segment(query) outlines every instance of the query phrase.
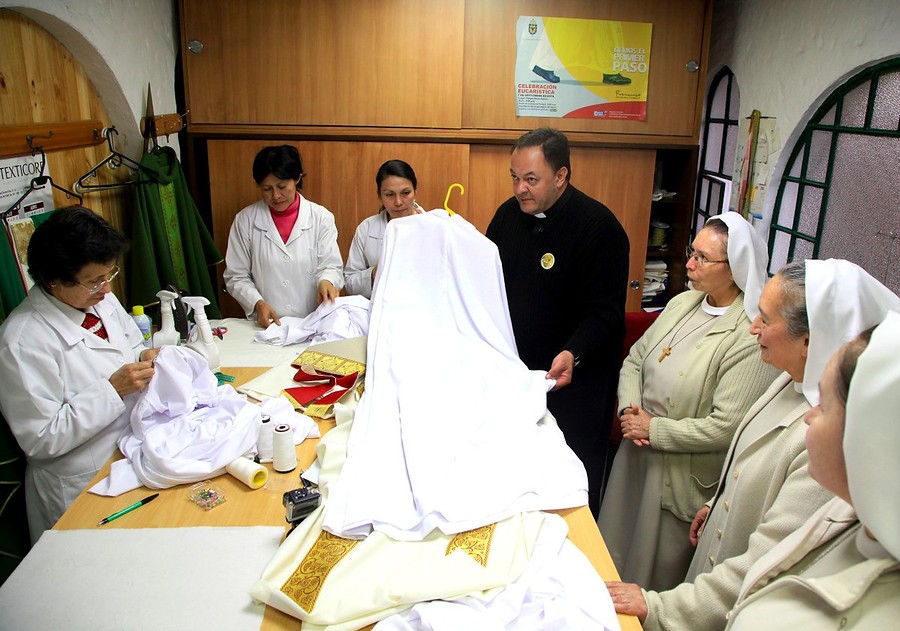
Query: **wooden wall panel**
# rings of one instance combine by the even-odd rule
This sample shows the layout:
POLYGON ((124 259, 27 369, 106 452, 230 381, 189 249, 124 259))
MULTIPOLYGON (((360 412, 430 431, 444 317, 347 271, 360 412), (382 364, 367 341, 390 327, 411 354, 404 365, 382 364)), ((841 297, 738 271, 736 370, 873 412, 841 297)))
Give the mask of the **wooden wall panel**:
MULTIPOLYGON (((82 67, 56 39, 33 21, 11 10, 0 8, 0 74, 3 78, 0 88, 0 119, 3 125, 22 125, 33 123, 86 120, 101 120, 107 125, 113 124, 100 98, 82 67)), ((88 147, 47 152, 47 163, 53 182, 71 190, 76 180, 109 154, 106 143, 88 147)), ((83 204, 101 215, 127 236, 130 231, 129 214, 131 210, 132 190, 127 188, 85 195, 83 204)), ((126 169, 115 171, 103 168, 101 175, 103 184, 121 181, 130 177, 126 169)), ((124 284, 127 280, 123 272, 113 283, 115 294, 124 301, 124 284)), ((58 208, 68 206, 76 201, 54 190, 54 200, 58 208)), ((35 139, 33 144, 40 145, 40 139, 35 139)))
MULTIPOLYGON (((302 194, 309 199, 326 207, 335 215, 342 257, 345 261, 357 226, 365 218, 377 212, 380 206, 374 180, 377 169, 385 160, 397 158, 407 161, 415 170, 418 182, 417 200, 426 210, 442 206, 448 186, 455 181, 465 185, 468 168, 468 145, 418 143, 302 141, 292 143, 300 150, 305 172, 302 194)), ((226 251, 228 233, 234 216, 243 207, 259 199, 260 195, 251 174, 252 157, 263 147, 280 141, 250 141, 225 140, 208 142, 208 151, 213 229, 216 242, 222 253, 226 251)), ((235 302, 223 294, 222 306, 227 315, 240 316, 235 302)), ((466 213, 465 199, 457 195, 452 198, 461 213, 466 213)), ((220 285, 224 264, 220 264, 218 272, 220 285)))
MULTIPOLYGON (((572 185, 605 204, 617 217, 630 237, 629 279, 637 279, 642 286, 646 254, 647 236, 656 152, 652 150, 636 150, 580 148, 572 148, 572 185)), ((467 203, 473 209, 470 221, 484 233, 498 205, 513 195, 509 170, 509 147, 481 145, 472 145, 470 160, 471 196, 467 203)), ((630 311, 640 310, 641 290, 629 290, 626 308, 630 311)))
POLYGON ((704 71, 689 73, 684 67, 692 58, 705 67, 704 30, 710 17, 711 5, 705 0, 673 0, 665 3, 654 0, 559 0, 549 3, 538 0, 521 0, 502 2, 485 2, 481 0, 468 0, 466 4, 463 100, 463 127, 525 130, 543 126, 552 126, 569 131, 633 134, 660 134, 691 137, 694 133, 699 115, 698 104, 703 87, 697 84, 704 71), (547 16, 644 22, 653 23, 647 121, 612 121, 527 117, 517 117, 515 113, 515 80, 516 20, 523 15, 547 16))
POLYGON ((380 0, 368 3, 351 0, 258 0, 251 2, 244 0, 183 0, 182 5, 182 35, 185 42, 196 40, 204 43, 201 53, 183 52, 190 123, 399 126, 404 127, 459 127, 462 95, 462 65, 464 0, 419 3, 415 0, 380 0))

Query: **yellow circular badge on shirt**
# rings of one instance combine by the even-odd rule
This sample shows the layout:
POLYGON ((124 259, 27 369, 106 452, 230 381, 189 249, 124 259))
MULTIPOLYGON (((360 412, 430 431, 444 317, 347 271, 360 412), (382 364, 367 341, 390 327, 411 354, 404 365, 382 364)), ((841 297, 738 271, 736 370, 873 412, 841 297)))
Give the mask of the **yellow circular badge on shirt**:
POLYGON ((545 253, 541 258, 541 265, 543 269, 548 270, 554 266, 555 262, 555 256, 551 253, 545 253))

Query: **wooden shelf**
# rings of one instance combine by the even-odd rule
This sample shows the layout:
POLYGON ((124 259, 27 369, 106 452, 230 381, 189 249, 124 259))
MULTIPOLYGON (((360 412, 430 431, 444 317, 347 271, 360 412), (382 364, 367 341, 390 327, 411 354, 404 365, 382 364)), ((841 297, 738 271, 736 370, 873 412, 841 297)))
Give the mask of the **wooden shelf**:
POLYGON ((0 126, 0 157, 4 158, 31 154, 34 149, 40 147, 46 152, 57 150, 90 146, 106 142, 102 136, 103 124, 98 120, 85 120, 83 121, 63 121, 51 123, 36 123, 0 126))

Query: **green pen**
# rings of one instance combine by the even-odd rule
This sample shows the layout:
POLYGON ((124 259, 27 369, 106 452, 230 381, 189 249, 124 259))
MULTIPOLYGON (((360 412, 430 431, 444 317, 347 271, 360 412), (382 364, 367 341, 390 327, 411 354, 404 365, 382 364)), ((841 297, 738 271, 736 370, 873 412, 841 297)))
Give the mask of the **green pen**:
POLYGON ((144 505, 157 498, 160 494, 156 493, 107 517, 101 520, 97 525, 100 526, 105 524, 144 505))

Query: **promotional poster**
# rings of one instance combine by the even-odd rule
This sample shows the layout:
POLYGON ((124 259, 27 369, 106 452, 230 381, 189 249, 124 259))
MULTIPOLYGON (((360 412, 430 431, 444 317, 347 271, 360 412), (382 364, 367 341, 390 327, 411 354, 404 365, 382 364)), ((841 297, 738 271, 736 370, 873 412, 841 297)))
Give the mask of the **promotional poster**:
POLYGON ((528 16, 519 16, 517 23, 516 95, 516 115, 521 116, 587 118, 613 120, 646 120, 647 95, 650 63, 652 24, 598 20, 528 16))

